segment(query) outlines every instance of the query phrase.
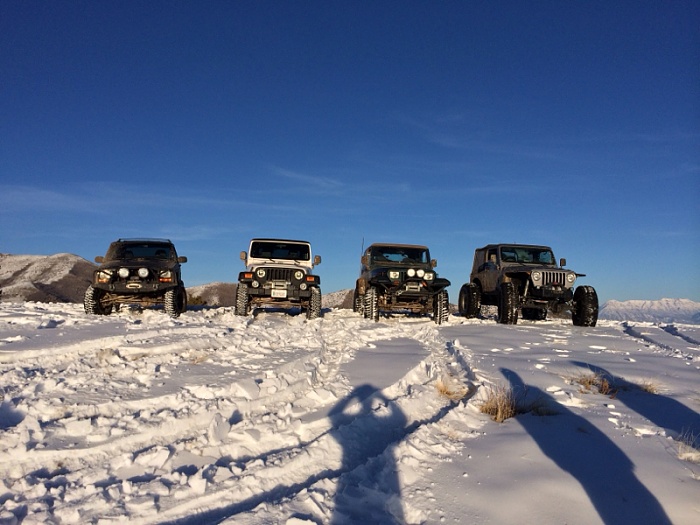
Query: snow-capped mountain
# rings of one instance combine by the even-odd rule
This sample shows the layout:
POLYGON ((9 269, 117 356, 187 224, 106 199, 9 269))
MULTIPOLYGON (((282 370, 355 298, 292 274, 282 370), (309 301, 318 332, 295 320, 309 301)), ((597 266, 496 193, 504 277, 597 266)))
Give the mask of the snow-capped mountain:
POLYGON ((672 322, 681 323, 700 324, 700 303, 686 299, 673 299, 665 298, 658 300, 635 300, 621 301, 611 300, 606 302, 601 308, 599 316, 601 319, 614 320, 626 320, 668 323, 672 322))

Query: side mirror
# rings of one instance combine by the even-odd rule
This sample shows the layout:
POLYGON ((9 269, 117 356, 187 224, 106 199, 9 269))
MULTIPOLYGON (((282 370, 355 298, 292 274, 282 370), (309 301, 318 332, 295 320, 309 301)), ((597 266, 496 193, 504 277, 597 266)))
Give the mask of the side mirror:
POLYGON ((241 260, 245 261, 247 257, 247 253, 245 251, 241 251, 239 256, 241 260))
POLYGON ((566 258, 561 258, 560 261, 560 267, 562 267, 566 266, 567 263, 566 258))
POLYGON ((186 256, 179 256, 177 260, 178 260, 179 263, 186 263, 188 260, 186 256))
POLYGON ((96 256, 94 260, 97 264, 98 263, 102 264, 104 261, 104 257, 102 256, 96 256))
POLYGON ((318 265, 321 264, 321 256, 319 255, 315 255, 314 258, 314 265, 318 265))
POLYGON ((432 259, 430 265, 431 263, 431 267, 434 268, 437 266, 437 261, 436 259, 432 259))
POLYGON ((369 257, 367 255, 363 255, 362 257, 361 255, 361 263, 363 266, 367 266, 369 261, 369 257))

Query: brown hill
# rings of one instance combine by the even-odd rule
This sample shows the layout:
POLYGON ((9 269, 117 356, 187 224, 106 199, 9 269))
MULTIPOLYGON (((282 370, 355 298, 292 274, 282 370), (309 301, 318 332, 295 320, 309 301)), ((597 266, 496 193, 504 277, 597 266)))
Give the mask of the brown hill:
POLYGON ((190 305, 202 305, 218 307, 231 306, 235 305, 236 283, 215 282, 207 284, 187 288, 188 301, 190 305))
POLYGON ((20 255, 0 254, 0 288, 2 292, 0 300, 18 302, 26 301, 49 302, 82 302, 84 293, 90 282, 95 265, 80 257, 72 254, 63 253, 48 256, 36 255, 20 255))

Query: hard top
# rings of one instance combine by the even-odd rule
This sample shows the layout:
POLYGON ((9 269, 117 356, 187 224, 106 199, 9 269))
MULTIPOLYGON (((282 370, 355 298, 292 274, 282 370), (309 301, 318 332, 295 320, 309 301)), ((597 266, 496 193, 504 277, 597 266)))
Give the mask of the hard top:
POLYGON ((511 246, 528 248, 543 249, 547 249, 551 250, 551 247, 546 245, 523 244, 521 243, 498 243, 494 244, 489 244, 476 250, 485 250, 491 248, 499 247, 504 246, 511 246))
POLYGON ((296 240, 280 238, 254 238, 250 240, 251 245, 254 242, 275 242, 288 243, 311 244, 307 241, 303 240, 296 240))
POLYGON ((165 243, 172 244, 172 241, 168 239, 156 238, 121 238, 113 242, 124 243, 165 243))
POLYGON ((426 250, 428 250, 427 246, 421 245, 410 244, 394 243, 373 243, 366 249, 368 250, 374 247, 397 247, 416 248, 426 250))

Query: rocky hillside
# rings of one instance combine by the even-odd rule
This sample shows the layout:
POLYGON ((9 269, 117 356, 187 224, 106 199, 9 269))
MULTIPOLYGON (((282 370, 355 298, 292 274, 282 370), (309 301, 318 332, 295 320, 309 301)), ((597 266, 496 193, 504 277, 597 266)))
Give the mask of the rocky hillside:
POLYGON ((95 265, 82 258, 72 254, 63 253, 48 256, 36 255, 18 255, 0 254, 0 289, 2 293, 0 297, 1 301, 74 302, 82 302, 85 290, 90 283, 91 278, 95 265))
POLYGON ((218 307, 232 306, 235 304, 236 284, 224 282, 215 282, 199 286, 187 287, 188 302, 191 306, 198 305, 202 305, 218 307))

